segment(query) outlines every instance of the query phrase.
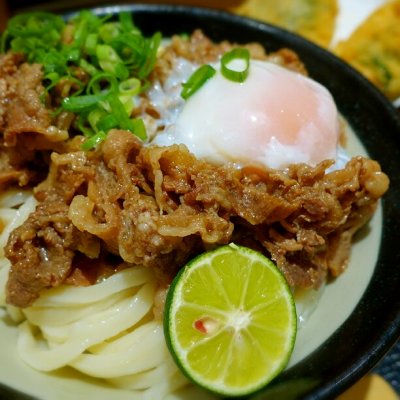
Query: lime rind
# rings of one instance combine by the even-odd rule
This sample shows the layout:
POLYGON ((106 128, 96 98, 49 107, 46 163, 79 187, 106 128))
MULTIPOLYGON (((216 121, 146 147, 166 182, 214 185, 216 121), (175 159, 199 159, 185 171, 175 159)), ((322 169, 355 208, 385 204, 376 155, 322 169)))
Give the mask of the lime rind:
POLYGON ((203 254, 195 258, 180 271, 172 283, 166 299, 164 329, 167 345, 175 361, 185 375, 196 384, 218 394, 232 397, 248 395, 264 387, 284 369, 288 362, 294 346, 297 327, 297 318, 295 304, 289 287, 283 275, 272 262, 256 251, 243 247, 231 244, 203 254), (204 322, 204 318, 219 321, 212 326, 212 333, 205 336, 200 330, 180 328, 193 324, 193 320, 204 322), (234 265, 239 259, 239 264, 252 265, 244 271, 228 267, 227 264, 234 265), (285 332, 264 322, 268 318, 286 328, 285 332), (235 310, 240 306, 245 312, 235 316, 235 310), (271 290, 280 294, 268 299, 271 290), (239 326, 243 323, 244 329, 235 330, 232 326, 239 326), (246 315, 251 315, 251 322, 246 320, 246 315), (227 368, 234 363, 238 368, 227 368), (260 303, 260 297, 266 299, 264 303, 260 303), (259 367, 254 368, 255 361, 259 367), (214 289, 211 296, 210 288, 214 289))

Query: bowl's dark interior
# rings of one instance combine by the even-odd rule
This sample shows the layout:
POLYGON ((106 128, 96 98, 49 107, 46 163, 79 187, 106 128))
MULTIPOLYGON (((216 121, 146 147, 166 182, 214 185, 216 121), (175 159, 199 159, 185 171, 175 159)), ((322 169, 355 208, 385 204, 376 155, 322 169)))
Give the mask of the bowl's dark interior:
POLYGON ((383 201, 384 225, 379 257, 373 278, 356 309, 344 324, 319 348, 306 359, 286 371, 257 398, 268 399, 289 399, 300 398, 315 399, 335 397, 374 366, 400 335, 400 297, 398 293, 400 286, 400 253, 397 249, 400 236, 400 120, 394 109, 378 91, 352 69, 329 53, 302 39, 283 30, 250 20, 221 12, 181 7, 165 6, 134 5, 123 7, 111 7, 94 9, 100 14, 125 10, 133 10, 135 22, 147 35, 159 29, 166 36, 177 33, 190 32, 195 28, 200 28, 215 41, 226 39, 241 43, 256 41, 264 45, 267 50, 289 47, 297 52, 305 63, 311 76, 326 86, 332 93, 342 113, 346 117, 372 157, 378 161, 391 180, 391 188, 383 201))

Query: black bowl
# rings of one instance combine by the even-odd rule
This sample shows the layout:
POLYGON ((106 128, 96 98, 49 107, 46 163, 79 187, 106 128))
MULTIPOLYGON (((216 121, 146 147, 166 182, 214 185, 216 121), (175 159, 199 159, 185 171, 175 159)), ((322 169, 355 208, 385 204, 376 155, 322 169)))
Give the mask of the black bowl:
MULTIPOLYGON (((383 170, 389 175, 391 182, 390 189, 382 201, 383 219, 382 233, 378 256, 373 275, 366 289, 350 315, 326 341, 304 359, 286 370, 262 392, 253 397, 260 399, 326 399, 336 397, 375 366, 400 336, 400 297, 398 293, 400 286, 400 253, 398 249, 400 240, 400 119, 394 108, 381 93, 351 67, 327 51, 300 37, 286 31, 270 25, 224 12, 193 7, 158 5, 103 6, 92 10, 97 14, 114 13, 124 10, 133 12, 135 22, 147 35, 160 30, 166 36, 178 33, 190 32, 199 27, 214 41, 228 40, 240 43, 258 41, 270 52, 286 46, 297 52, 305 64, 311 77, 325 85, 333 95, 342 115, 346 118, 372 158, 378 160, 383 170)), ((4 389, 8 399, 12 394, 8 389, 4 389)))

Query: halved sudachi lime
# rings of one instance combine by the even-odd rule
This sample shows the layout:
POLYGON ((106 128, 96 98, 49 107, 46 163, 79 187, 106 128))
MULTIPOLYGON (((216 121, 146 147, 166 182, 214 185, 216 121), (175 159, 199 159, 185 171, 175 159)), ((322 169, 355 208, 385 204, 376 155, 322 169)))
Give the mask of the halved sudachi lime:
POLYGON ((284 369, 291 355, 295 340, 297 325, 297 319, 294 301, 290 290, 283 276, 273 262, 259 253, 250 249, 231 244, 200 255, 183 268, 173 282, 168 292, 165 310, 164 328, 167 344, 175 361, 187 377, 199 385, 216 393, 228 396, 243 396, 262 388, 284 369))

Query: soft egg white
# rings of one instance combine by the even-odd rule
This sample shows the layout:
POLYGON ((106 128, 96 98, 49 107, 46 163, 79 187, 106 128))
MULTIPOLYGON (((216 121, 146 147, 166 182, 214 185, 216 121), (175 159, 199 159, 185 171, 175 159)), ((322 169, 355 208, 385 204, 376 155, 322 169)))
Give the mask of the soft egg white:
MULTIPOLYGON (((177 98, 182 82, 188 79, 195 67, 181 60, 171 77, 167 81, 163 89, 153 88, 149 93, 150 100, 160 111, 165 128, 152 142, 158 145, 185 144, 196 156, 218 164, 233 163, 239 166, 255 164, 282 169, 293 163, 304 163, 315 165, 323 160, 337 158, 339 131, 339 116, 334 100, 326 88, 309 78, 270 62, 251 60, 249 74, 243 83, 234 82, 221 75, 219 62, 213 66, 218 72, 186 101, 177 98)), ((228 67, 233 69, 240 69, 239 60, 233 60, 228 67)))

